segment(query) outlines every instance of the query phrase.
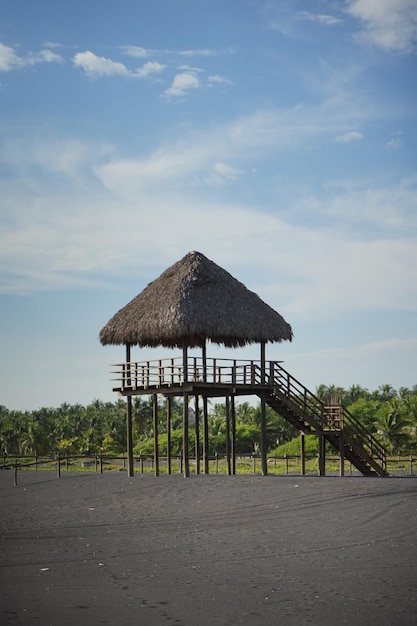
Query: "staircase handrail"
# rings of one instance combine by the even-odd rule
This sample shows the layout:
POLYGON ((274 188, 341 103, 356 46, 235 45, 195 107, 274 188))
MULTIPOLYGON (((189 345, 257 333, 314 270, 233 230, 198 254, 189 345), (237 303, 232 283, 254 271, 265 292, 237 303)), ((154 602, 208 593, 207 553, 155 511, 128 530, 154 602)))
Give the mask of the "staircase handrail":
POLYGON ((378 441, 370 431, 364 427, 358 419, 352 415, 348 409, 342 406, 343 410, 343 416, 344 430, 355 439, 358 439, 362 446, 370 453, 371 457, 376 457, 380 462, 383 469, 386 470, 386 462, 387 454, 385 449, 382 444, 378 441))
POLYGON ((319 397, 313 393, 279 364, 277 361, 269 363, 269 375, 275 387, 300 408, 302 409, 305 414, 310 415, 315 418, 321 426, 323 426, 324 404, 319 397))
MULTIPOLYGON (((268 364, 270 377, 281 392, 294 402, 307 413, 312 412, 314 417, 321 420, 322 426, 325 409, 325 403, 295 378, 277 362, 271 362, 268 364), (296 388, 298 393, 293 393, 296 388)), ((386 470, 386 460, 387 454, 385 449, 369 430, 364 427, 359 420, 350 413, 347 408, 342 405, 343 415, 343 422, 342 426, 345 432, 358 442, 372 458, 376 457, 379 461, 383 469, 386 470)))

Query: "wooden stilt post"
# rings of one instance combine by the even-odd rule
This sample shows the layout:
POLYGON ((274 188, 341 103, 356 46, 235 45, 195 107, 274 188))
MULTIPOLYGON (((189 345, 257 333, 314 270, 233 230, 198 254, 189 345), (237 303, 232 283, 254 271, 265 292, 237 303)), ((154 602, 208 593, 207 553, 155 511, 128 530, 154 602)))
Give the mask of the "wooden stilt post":
POLYGON ((171 398, 169 395, 166 400, 167 412, 167 473, 170 474, 172 470, 171 465, 171 430, 172 408, 172 403, 171 398))
POLYGON ((157 394, 153 394, 153 419, 154 441, 154 475, 159 477, 159 459, 158 436, 158 401, 157 394))
POLYGON ((345 456, 344 441, 343 430, 340 430, 339 435, 339 443, 340 463, 340 467, 339 474, 342 478, 345 474, 344 470, 345 456))
MULTIPOLYGON (((127 399, 127 418, 126 422, 127 442, 127 454, 128 462, 127 471, 128 477, 132 477, 134 474, 133 451, 132 407, 132 396, 128 394, 127 399)), ((130 386, 131 382, 130 375, 131 348, 130 344, 126 344, 126 351, 127 373, 127 386, 130 386)))
POLYGON ((321 476, 325 476, 325 440, 324 436, 322 432, 321 431, 318 435, 318 475, 321 476))
MULTIPOLYGON (((203 453, 204 473, 209 475, 209 444, 208 421, 208 398, 204 394, 203 399, 203 453)), ((202 347, 203 371, 203 380, 206 384, 207 377, 206 342, 205 341, 202 347)))
MULTIPOLYGON (((262 475, 268 475, 267 458, 267 444, 266 421, 266 405, 263 393, 261 399, 261 455, 262 475)), ((261 383, 264 384, 265 380, 265 344, 264 340, 261 344, 261 383)))
POLYGON ((300 450, 301 470, 301 475, 305 475, 305 436, 304 432, 300 432, 300 450))
MULTIPOLYGON (((188 477, 190 472, 189 461, 189 456, 188 435, 189 427, 188 404, 188 394, 184 394, 183 397, 183 473, 184 477, 188 477)), ((186 387, 188 380, 188 362, 187 347, 183 347, 183 383, 186 387)))
POLYGON ((235 475, 236 473, 236 419, 235 402, 235 398, 233 394, 231 397, 231 445, 232 467, 232 474, 235 475))
POLYGON ((205 396, 203 396, 203 453, 204 473, 209 475, 209 444, 208 423, 208 398, 205 396))
POLYGON ((263 476, 268 474, 267 459, 267 445, 266 422, 266 404, 264 399, 262 396, 261 401, 261 462, 262 472, 263 476))
POLYGON ((228 475, 231 475, 231 450, 230 427, 230 407, 229 396, 226 396, 226 450, 227 472, 228 475))
POLYGON ((198 397, 196 394, 195 399, 195 404, 194 408, 195 414, 195 447, 196 469, 196 474, 200 474, 200 443, 199 420, 199 406, 198 397))

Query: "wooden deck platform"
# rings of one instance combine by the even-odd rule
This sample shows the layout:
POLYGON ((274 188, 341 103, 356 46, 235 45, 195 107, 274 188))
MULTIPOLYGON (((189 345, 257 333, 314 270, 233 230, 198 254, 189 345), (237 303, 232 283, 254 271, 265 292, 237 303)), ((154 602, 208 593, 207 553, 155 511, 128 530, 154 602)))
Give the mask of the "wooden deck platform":
MULTIPOLYGON (((267 405, 288 421, 302 433, 316 434, 319 438, 320 455, 324 458, 324 442, 326 441, 345 458, 349 460, 365 475, 386 475, 386 451, 374 436, 343 406, 332 404, 328 406, 283 368, 279 361, 232 360, 226 359, 181 356, 165 359, 114 364, 112 372, 116 384, 113 389, 123 396, 150 394, 168 397, 177 396, 190 397, 223 397, 234 400, 235 396, 255 395, 259 397, 263 406, 267 405)), ((266 470, 266 453, 264 449, 263 458, 266 470)), ((184 432, 189 423, 184 422, 184 432)))

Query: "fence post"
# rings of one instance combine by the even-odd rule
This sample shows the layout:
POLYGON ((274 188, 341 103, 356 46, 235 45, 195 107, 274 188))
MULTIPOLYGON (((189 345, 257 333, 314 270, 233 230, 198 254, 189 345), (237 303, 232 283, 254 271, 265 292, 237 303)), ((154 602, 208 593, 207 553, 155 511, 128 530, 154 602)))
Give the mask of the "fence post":
POLYGON ((57 477, 60 478, 61 476, 61 464, 60 455, 59 451, 56 458, 57 464, 57 477))
POLYGON ((18 469, 18 465, 16 459, 14 462, 14 486, 17 486, 18 482, 17 479, 18 475, 17 471, 18 469))
POLYGON ((253 453, 253 472, 255 475, 256 471, 256 455, 257 454, 253 453))
POLYGON ((219 468, 218 463, 219 463, 218 460, 218 454, 216 450, 215 455, 215 460, 216 474, 218 474, 218 466, 219 468))
POLYGON ((410 466, 410 475, 414 474, 413 473, 413 458, 411 454, 410 456, 410 460, 409 458, 410 466))
POLYGON ((289 472, 288 458, 288 455, 286 454, 284 455, 285 461, 285 472, 287 476, 289 472))

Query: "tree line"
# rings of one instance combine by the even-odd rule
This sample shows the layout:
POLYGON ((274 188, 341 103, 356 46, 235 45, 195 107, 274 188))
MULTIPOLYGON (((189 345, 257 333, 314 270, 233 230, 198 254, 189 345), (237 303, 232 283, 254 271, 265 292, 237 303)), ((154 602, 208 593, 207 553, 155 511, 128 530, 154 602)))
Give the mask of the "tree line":
MULTIPOLYGON (((119 399, 114 402, 103 402, 97 399, 87 405, 62 403, 58 408, 42 408, 31 411, 14 411, 0 405, 0 452, 4 455, 51 455, 56 453, 77 455, 112 454, 123 454, 126 450, 126 400, 119 399)), ((397 390, 390 385, 383 385, 372 392, 356 384, 346 390, 340 387, 321 385, 316 390, 316 394, 322 401, 330 394, 338 396, 343 404, 386 448, 389 454, 403 454, 417 451, 417 384, 411 389, 403 387, 397 390)), ((257 452, 260 444, 260 407, 245 402, 236 404, 236 451, 240 453, 257 452)), ((134 454, 153 453, 153 396, 135 396, 132 400, 134 454)), ((209 454, 224 453, 226 446, 226 408, 224 402, 209 403, 208 415, 209 427, 209 454)), ((298 435, 298 431, 282 417, 267 406, 266 416, 268 450, 272 452, 298 435)), ((182 399, 172 398, 171 403, 171 452, 178 455, 182 450, 182 420, 183 412, 182 399)), ((167 437, 166 399, 158 399, 158 428, 160 454, 166 453, 167 437)), ((195 439, 191 418, 190 437, 191 452, 195 439)), ((192 419, 194 411, 194 402, 190 402, 189 411, 192 419)))

